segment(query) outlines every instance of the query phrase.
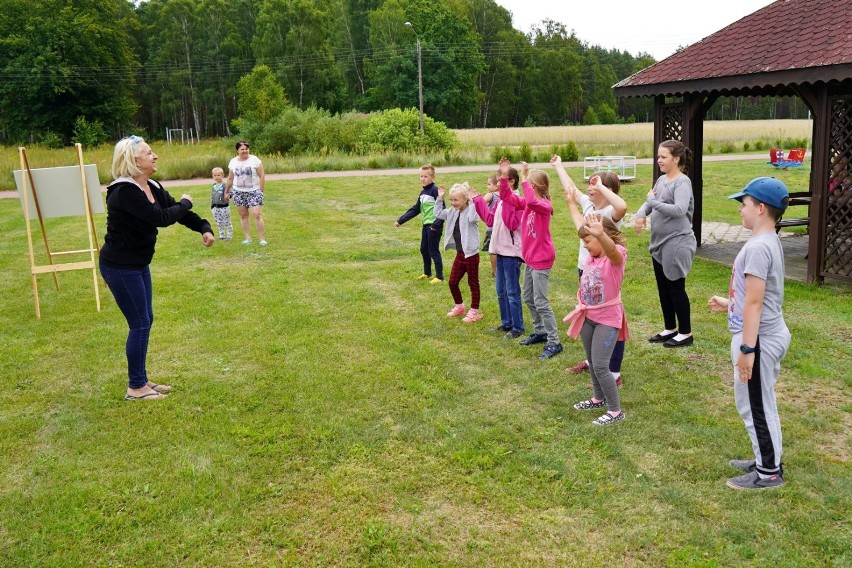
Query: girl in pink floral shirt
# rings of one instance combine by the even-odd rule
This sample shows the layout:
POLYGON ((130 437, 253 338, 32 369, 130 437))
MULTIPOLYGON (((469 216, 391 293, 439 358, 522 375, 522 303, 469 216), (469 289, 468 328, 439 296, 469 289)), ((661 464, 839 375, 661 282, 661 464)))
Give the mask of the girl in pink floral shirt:
POLYGON ((627 253, 622 235, 612 220, 599 214, 590 214, 585 217, 586 223, 577 230, 589 254, 584 266, 577 297, 577 307, 564 319, 571 324, 568 334, 573 338, 581 336, 589 365, 594 393, 592 398, 575 404, 574 409, 583 410, 607 407, 608 412, 594 421, 595 425, 608 425, 623 419, 625 415, 621 408, 616 380, 609 370, 610 358, 617 340, 627 340, 628 330, 621 298, 621 287, 624 276, 627 253))

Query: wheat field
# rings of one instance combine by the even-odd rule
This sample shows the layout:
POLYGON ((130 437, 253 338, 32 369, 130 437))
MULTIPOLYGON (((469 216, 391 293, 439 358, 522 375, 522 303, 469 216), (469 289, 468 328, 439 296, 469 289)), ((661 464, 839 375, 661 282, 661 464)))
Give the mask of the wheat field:
MULTIPOLYGON (((482 145, 502 145, 515 146, 526 143, 532 146, 556 144, 564 144, 569 141, 573 141, 577 144, 645 144, 653 138, 653 122, 616 125, 567 126, 516 128, 454 130, 461 144, 482 145)), ((751 120, 749 121, 706 121, 704 131, 705 143, 714 143, 718 145, 746 140, 760 140, 773 141, 777 139, 800 138, 811 138, 812 122, 808 120, 751 120)))

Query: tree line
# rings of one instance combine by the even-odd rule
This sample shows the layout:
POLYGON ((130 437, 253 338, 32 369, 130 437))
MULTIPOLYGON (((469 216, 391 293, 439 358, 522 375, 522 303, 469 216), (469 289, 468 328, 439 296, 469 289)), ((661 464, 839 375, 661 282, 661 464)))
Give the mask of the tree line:
MULTIPOLYGON (((655 62, 651 55, 609 50, 585 42, 570 31, 570 24, 545 19, 525 34, 513 28, 510 13, 492 0, 146 0, 4 0, 0 5, 0 141, 69 141, 76 138, 113 137, 133 132, 163 138, 166 128, 190 129, 200 137, 233 135, 238 111, 237 83, 257 65, 266 65, 283 88, 288 104, 303 109, 314 107, 335 113, 417 107, 418 102, 417 39, 421 46, 424 109, 427 115, 453 128, 609 123, 652 120, 651 99, 615 99, 611 85, 655 62)), ((714 108, 718 114, 778 114, 778 106, 722 99, 714 108)))

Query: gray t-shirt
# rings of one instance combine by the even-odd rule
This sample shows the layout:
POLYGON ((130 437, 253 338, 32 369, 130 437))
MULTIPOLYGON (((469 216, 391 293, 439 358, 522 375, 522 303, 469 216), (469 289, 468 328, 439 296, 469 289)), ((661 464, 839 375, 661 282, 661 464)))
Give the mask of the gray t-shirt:
POLYGON ((649 249, 653 259, 662 265, 666 278, 673 281, 688 276, 696 252, 697 244, 692 227, 692 220, 694 208, 694 201, 691 181, 688 176, 682 174, 672 181, 667 183, 665 175, 660 176, 654 186, 655 197, 649 197, 636 214, 637 219, 653 213, 649 249))
POLYGON ((743 312, 746 290, 746 274, 758 277, 766 282, 758 335, 767 335, 777 333, 786 328, 782 311, 784 292, 784 258, 780 240, 776 233, 770 231, 755 235, 746 242, 734 261, 729 291, 728 326, 731 333, 739 333, 743 331, 743 312))

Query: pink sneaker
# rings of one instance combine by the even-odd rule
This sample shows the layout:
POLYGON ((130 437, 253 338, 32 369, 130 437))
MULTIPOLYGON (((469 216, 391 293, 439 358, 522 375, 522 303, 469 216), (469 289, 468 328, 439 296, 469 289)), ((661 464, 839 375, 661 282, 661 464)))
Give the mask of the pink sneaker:
POLYGON ((454 306, 447 314, 447 317, 457 317, 465 314, 465 308, 463 304, 454 306))
POLYGON ((465 323, 472 323, 480 320, 484 316, 476 309, 471 308, 467 313, 467 315, 461 320, 465 323))

